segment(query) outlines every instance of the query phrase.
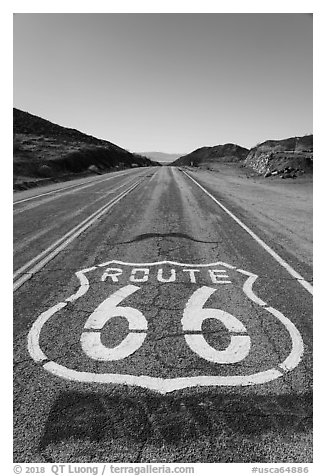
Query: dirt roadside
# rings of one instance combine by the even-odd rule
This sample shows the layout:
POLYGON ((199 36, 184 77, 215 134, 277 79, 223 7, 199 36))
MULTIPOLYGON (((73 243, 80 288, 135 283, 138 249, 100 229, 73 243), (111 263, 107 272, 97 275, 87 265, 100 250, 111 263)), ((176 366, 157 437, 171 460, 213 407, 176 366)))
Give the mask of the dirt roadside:
POLYGON ((191 168, 187 170, 204 185, 206 184, 210 189, 227 198, 229 202, 241 207, 244 213, 265 235, 277 240, 290 254, 294 254, 301 261, 309 266, 313 265, 313 179, 310 173, 297 178, 283 180, 278 177, 271 177, 267 178, 248 172, 248 169, 232 164, 218 164, 213 171, 199 168, 191 168))

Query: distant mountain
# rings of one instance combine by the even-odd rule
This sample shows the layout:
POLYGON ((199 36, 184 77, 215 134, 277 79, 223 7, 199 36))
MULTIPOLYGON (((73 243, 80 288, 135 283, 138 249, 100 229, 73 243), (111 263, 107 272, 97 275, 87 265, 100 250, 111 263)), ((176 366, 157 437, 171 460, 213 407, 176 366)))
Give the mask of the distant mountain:
POLYGON ((250 150, 243 164, 261 174, 276 174, 281 173, 285 170, 292 173, 292 175, 296 175, 307 172, 312 172, 313 160, 313 135, 307 135, 299 137, 295 137, 279 140, 268 140, 259 144, 250 150))
POLYGON ((132 153, 108 141, 96 138, 74 129, 63 127, 24 111, 14 108, 13 112, 14 152, 14 160, 13 169, 15 182, 29 179, 54 178, 81 173, 104 173, 108 171, 140 166, 160 165, 141 155, 132 153))
POLYGON ((238 145, 229 143, 222 145, 218 145, 211 147, 203 147, 196 150, 175 160, 171 165, 175 165, 179 166, 184 165, 192 165, 196 166, 201 163, 212 162, 236 162, 244 160, 247 155, 249 150, 238 145))
POLYGON ((140 154, 145 156, 153 160, 160 162, 171 162, 176 159, 183 155, 181 154, 183 153, 176 154, 178 153, 172 153, 154 152, 141 152, 140 154))

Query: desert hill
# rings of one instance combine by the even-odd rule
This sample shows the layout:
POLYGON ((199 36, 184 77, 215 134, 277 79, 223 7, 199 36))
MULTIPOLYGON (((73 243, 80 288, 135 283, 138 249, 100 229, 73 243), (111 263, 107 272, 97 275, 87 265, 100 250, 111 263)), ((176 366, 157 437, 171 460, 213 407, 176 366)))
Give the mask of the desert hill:
POLYGON ((257 172, 266 176, 282 174, 285 179, 290 176, 294 177, 299 174, 307 172, 312 172, 313 162, 313 135, 306 135, 301 137, 293 137, 281 140, 268 140, 251 149, 244 161, 244 165, 251 168, 257 172))
POLYGON ((255 146, 260 150, 274 149, 274 151, 294 151, 292 150, 299 151, 313 151, 313 134, 299 137, 293 137, 285 139, 277 140, 267 140, 255 146))
POLYGON ((71 128, 66 128, 34 115, 15 108, 13 109, 14 155, 13 169, 14 177, 14 183, 29 182, 46 178, 56 178, 65 177, 76 174, 103 173, 113 170, 142 166, 161 165, 139 154, 133 154, 122 148, 108 141, 96 138, 71 128))
POLYGON ((191 165, 196 166, 203 163, 212 162, 238 162, 244 160, 247 155, 249 150, 238 145, 229 143, 222 145, 218 145, 211 147, 203 147, 196 150, 190 153, 179 158, 170 165, 182 166, 186 165, 191 166, 191 165))

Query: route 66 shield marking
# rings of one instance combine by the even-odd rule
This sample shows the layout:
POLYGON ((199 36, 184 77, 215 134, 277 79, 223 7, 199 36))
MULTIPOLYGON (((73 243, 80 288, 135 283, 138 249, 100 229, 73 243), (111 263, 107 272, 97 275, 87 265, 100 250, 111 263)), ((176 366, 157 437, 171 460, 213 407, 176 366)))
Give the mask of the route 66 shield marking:
POLYGON ((253 292, 253 285, 259 276, 223 262, 204 264, 187 264, 169 261, 146 263, 129 263, 113 260, 75 273, 80 283, 77 292, 45 311, 37 318, 28 335, 28 350, 33 360, 41 364, 45 370, 61 378, 81 382, 109 384, 125 384, 154 390, 163 394, 188 387, 202 386, 245 386, 261 384, 278 378, 298 365, 303 355, 303 343, 300 333, 291 321, 280 312, 266 303, 253 292), (263 326, 273 329, 276 336, 272 344, 263 326), (48 335, 54 336, 49 341, 48 335))

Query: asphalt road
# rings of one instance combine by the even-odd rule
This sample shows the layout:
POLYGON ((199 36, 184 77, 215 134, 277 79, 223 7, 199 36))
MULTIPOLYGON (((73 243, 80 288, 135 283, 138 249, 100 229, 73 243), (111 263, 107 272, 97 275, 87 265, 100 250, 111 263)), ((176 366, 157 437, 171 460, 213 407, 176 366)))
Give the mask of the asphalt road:
POLYGON ((312 292, 308 276, 296 275, 297 265, 287 253, 272 255, 277 243, 260 241, 249 225, 237 222, 242 210, 229 209, 227 197, 210 195, 181 170, 170 167, 135 169, 124 174, 111 174, 59 191, 40 189, 14 197, 14 462, 312 462, 312 292))

